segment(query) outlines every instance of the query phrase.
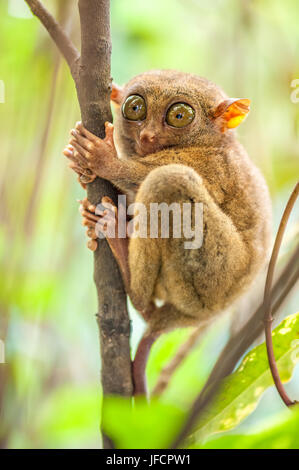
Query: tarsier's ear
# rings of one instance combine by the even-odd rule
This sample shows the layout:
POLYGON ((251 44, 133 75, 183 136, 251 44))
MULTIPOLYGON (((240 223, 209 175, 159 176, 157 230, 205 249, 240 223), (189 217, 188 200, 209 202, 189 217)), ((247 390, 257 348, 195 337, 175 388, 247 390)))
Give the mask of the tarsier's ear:
POLYGON ((222 132, 224 132, 228 129, 236 128, 241 122, 243 122, 250 110, 250 99, 236 99, 232 98, 224 101, 218 106, 214 114, 214 118, 217 123, 219 123, 222 132))
POLYGON ((121 101, 122 101, 123 91, 122 87, 121 87, 114 83, 112 83, 112 89, 110 98, 115 104, 120 105, 121 101))

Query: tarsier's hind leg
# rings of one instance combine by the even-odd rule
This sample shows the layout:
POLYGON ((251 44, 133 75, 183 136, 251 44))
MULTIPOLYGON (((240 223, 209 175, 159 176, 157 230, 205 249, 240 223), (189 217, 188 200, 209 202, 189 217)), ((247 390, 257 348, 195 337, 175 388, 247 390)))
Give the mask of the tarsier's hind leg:
MULTIPOLYGON (((151 345, 161 333, 177 327, 202 325, 207 326, 215 312, 221 310, 230 294, 233 284, 239 282, 238 278, 248 269, 248 256, 245 244, 231 221, 221 210, 207 190, 201 177, 191 168, 181 165, 166 165, 153 170, 142 183, 137 195, 136 202, 145 205, 147 217, 147 238, 131 238, 129 248, 129 263, 131 275, 131 290, 133 295, 143 306, 148 328, 138 347, 133 367, 135 387, 135 394, 146 394, 145 370, 146 364, 151 345), (203 234, 202 245, 194 249, 186 249, 183 238, 173 238, 171 230, 169 238, 152 238, 150 232, 150 203, 165 203, 169 206, 173 203, 178 203, 181 210, 184 202, 192 205, 192 221, 194 222, 194 206, 195 202, 203 204, 203 234), (156 296, 166 302, 161 308, 156 308, 152 305, 156 296)), ((135 215, 142 209, 136 205, 135 215)))
POLYGON ((194 219, 195 203, 201 203, 203 211, 202 218, 202 243, 194 249, 187 249, 185 243, 186 239, 183 234, 177 238, 173 237, 170 230, 170 238, 140 238, 130 239, 129 262, 131 274, 131 289, 135 296, 143 298, 146 303, 152 300, 150 296, 156 296, 173 305, 187 316, 196 317, 199 323, 216 312, 224 308, 226 304, 241 287, 243 279, 249 270, 250 260, 246 244, 230 218, 222 211, 208 191, 202 178, 191 168, 184 165, 173 164, 156 168, 145 178, 138 191, 136 201, 146 206, 148 217, 148 227, 151 223, 149 214, 151 203, 165 203, 169 206, 174 203, 178 203, 182 214, 184 210, 183 203, 189 203, 192 208, 192 229, 194 229, 194 219))

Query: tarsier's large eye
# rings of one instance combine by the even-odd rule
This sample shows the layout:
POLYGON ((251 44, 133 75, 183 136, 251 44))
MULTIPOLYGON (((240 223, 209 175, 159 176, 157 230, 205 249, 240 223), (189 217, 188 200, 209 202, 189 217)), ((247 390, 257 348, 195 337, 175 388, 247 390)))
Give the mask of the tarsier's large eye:
POLYGON ((173 127, 181 128, 186 126, 192 122, 195 116, 195 112, 192 107, 185 103, 174 103, 169 109, 166 116, 166 123, 173 127))
POLYGON ((127 119, 129 120, 136 121, 144 120, 146 116, 146 106, 145 101, 141 96, 137 95, 132 95, 127 98, 122 107, 123 116, 127 119))

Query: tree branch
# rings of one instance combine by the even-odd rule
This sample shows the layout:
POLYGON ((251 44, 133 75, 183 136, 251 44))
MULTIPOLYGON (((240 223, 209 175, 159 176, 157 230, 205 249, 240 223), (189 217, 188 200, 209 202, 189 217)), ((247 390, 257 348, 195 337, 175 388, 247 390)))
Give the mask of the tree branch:
POLYGON ((275 358, 272 337, 272 325, 273 319, 271 315, 271 288, 273 280, 275 267, 279 253, 283 237, 290 215, 299 194, 299 181, 295 187, 290 197, 282 217, 277 234, 274 245, 270 261, 265 285, 264 296, 264 301, 263 305, 265 313, 264 314, 264 318, 266 341, 267 351, 269 364, 274 383, 279 394, 286 406, 294 405, 296 402, 291 400, 286 392, 281 380, 275 358))
MULTIPOLYGON (((130 333, 130 323, 127 311, 126 296, 122 279, 116 262, 106 241, 104 240, 98 243, 98 247, 94 254, 94 277, 97 288, 99 309, 98 314, 98 321, 100 328, 102 363, 102 387, 105 395, 117 394, 131 396, 133 392, 129 339, 130 333)), ((79 7, 81 27, 81 59, 77 89, 83 122, 86 128, 101 138, 105 137, 104 122, 112 120, 110 105, 111 84, 110 67, 111 46, 110 35, 110 0, 79 0, 79 7)), ((98 178, 87 186, 88 199, 94 204, 98 204, 103 196, 110 196, 117 204, 117 190, 107 181, 98 178)))
POLYGON ((78 70, 78 63, 80 56, 78 51, 71 41, 62 28, 54 18, 39 0, 25 0, 34 15, 39 18, 39 19, 46 29, 56 44, 58 48, 64 57, 70 68, 72 76, 75 78, 78 70))
MULTIPOLYGON (((110 69, 111 44, 110 35, 110 0, 79 0, 79 7, 81 27, 81 58, 69 39, 54 19, 38 0, 25 0, 47 29, 68 62, 75 82, 84 126, 103 139, 105 132, 104 121, 112 121, 110 105, 111 84, 110 69)), ((97 318, 100 331, 100 336, 102 367, 101 373, 104 398, 103 405, 105 407, 105 396, 115 394, 126 396, 132 396, 133 390, 132 371, 130 353, 130 322, 127 310, 127 298, 120 272, 106 240, 99 241, 97 249, 94 253, 94 280, 97 288, 98 306, 97 318)), ((97 178, 93 182, 87 185, 87 197, 94 204, 98 204, 104 196, 109 196, 117 204, 117 191, 108 181, 97 178)), ((112 448, 112 443, 108 437, 104 436, 104 448, 112 448)))

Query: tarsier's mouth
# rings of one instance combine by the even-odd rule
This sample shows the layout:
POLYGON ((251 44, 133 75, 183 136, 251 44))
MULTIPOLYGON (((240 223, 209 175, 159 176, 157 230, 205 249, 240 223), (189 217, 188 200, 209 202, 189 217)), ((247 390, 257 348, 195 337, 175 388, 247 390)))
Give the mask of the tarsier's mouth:
MULTIPOLYGON (((166 145, 161 143, 156 142, 152 144, 148 143, 146 144, 142 144, 139 142, 137 142, 135 148, 136 146, 136 151, 138 155, 143 156, 144 156, 155 153, 161 150, 166 147, 166 145)), ((167 145, 167 148, 172 147, 169 145, 167 145)))
POLYGON ((158 146, 153 146, 143 145, 141 146, 137 144, 136 146, 136 150, 137 154, 141 156, 145 156, 156 152, 158 150, 157 147, 158 146))

